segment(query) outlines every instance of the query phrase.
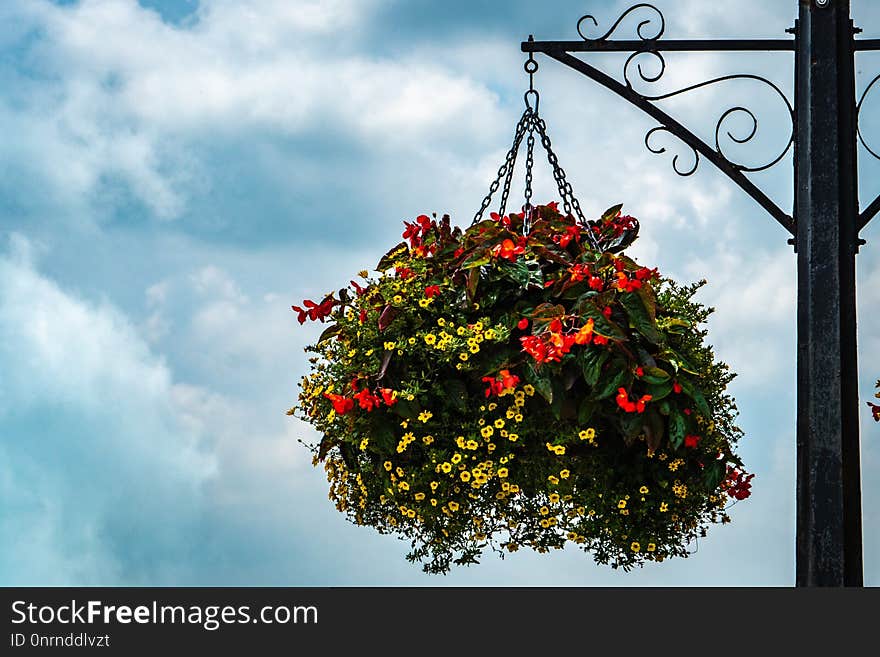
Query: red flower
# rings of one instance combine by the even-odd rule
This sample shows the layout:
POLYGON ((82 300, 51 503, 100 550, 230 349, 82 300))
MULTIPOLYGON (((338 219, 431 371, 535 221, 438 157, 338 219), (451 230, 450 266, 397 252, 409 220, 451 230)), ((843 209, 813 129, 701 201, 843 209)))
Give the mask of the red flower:
POLYGON ((728 475, 723 485, 727 490, 728 495, 738 500, 743 500, 751 495, 751 482, 755 474, 746 475, 732 468, 728 467, 728 475))
POLYGON ((414 275, 414 273, 411 268, 405 267, 395 267, 395 274, 402 279, 406 279, 414 275))
POLYGON ((867 402, 868 406, 871 408, 872 414, 874 420, 880 422, 880 406, 874 404, 870 402, 867 402))
POLYGON ((525 330, 528 328, 529 324, 529 320, 525 318, 521 318, 517 324, 517 328, 521 330, 525 330))
POLYGON ((359 323, 363 324, 366 321, 368 312, 365 308, 360 311, 359 316, 359 323))
POLYGON ((454 257, 457 258, 461 256, 464 252, 464 248, 462 247, 458 247, 454 252, 454 257))
POLYGON ((602 346, 608 344, 608 339, 603 336, 598 334, 594 334, 593 339, 594 344, 602 346))
POLYGON ((598 291, 602 291, 604 284, 603 280, 601 278, 594 276, 590 276, 589 281, 589 287, 593 290, 598 291))
POLYGON ((576 225, 568 226, 563 234, 553 236, 553 241, 557 243, 560 247, 565 248, 574 239, 578 239, 580 235, 580 227, 576 225))
POLYGON ((594 320, 590 317, 585 324, 577 332, 574 337, 576 344, 581 345, 589 344, 593 336, 594 320))
POLYGON ((684 410, 683 408, 683 413, 688 416, 689 416, 692 414, 692 410, 689 408, 685 408, 684 410))
POLYGON ((635 402, 631 401, 628 393, 625 388, 620 387, 616 399, 618 406, 627 413, 641 413, 645 412, 646 404, 652 399, 652 395, 643 395, 640 399, 635 402))
POLYGON ((508 369, 504 369, 495 377, 488 376, 481 378, 483 382, 489 384, 485 391, 485 395, 487 398, 493 395, 501 395, 513 391, 520 382, 519 376, 510 373, 508 369))
POLYGON ((638 366, 635 371, 635 375, 638 377, 643 377, 644 375, 644 371, 642 367, 638 366))
POLYGON ((606 319, 610 319, 611 313, 612 315, 612 310, 610 306, 607 306, 603 309, 602 313, 603 315, 606 319))
POLYGON ((515 243, 510 239, 505 239, 502 243, 495 246, 491 252, 493 256, 500 258, 506 259, 512 262, 516 261, 518 255, 523 254, 525 250, 524 245, 515 243))
POLYGON ((535 361, 539 363, 544 363, 547 359, 547 346, 541 338, 533 335, 520 337, 521 343, 525 352, 532 356, 535 361))
POLYGON ((677 381, 673 381, 673 390, 675 394, 680 394, 682 391, 682 387, 677 381))
POLYGON ((305 309, 293 304, 292 309, 298 313, 298 320, 301 325, 308 319, 313 321, 318 320, 322 321, 331 314, 333 308, 336 304, 336 300, 331 297, 326 297, 320 305, 311 300, 306 299, 303 303, 305 309))
POLYGON ((354 289, 355 289, 357 296, 361 296, 367 292, 367 289, 359 285, 356 281, 352 280, 350 282, 354 289))
POLYGON ((440 293, 440 287, 437 285, 430 285, 425 288, 425 297, 432 298, 440 293))
POLYGON ((568 270, 571 275, 571 282, 578 282, 583 280, 591 275, 588 266, 580 264, 575 264, 568 270))
POLYGON ((643 267, 635 272, 636 279, 640 281, 659 277, 659 274, 656 268, 654 269, 650 269, 643 267))
POLYGON ((630 279, 625 272, 619 271, 617 274, 617 280, 614 284, 621 292, 634 292, 642 287, 642 281, 637 279, 630 279))
POLYGON ((698 435, 686 435, 684 441, 684 446, 687 448, 697 448, 698 444, 702 438, 698 435))
POLYGON ((379 391, 381 395, 382 399, 387 406, 392 406, 398 402, 396 394, 392 389, 386 388, 380 388, 379 391))
POLYGON ((499 222, 504 226, 509 229, 511 226, 511 220, 510 216, 506 216, 502 217, 502 216, 495 212, 490 213, 490 217, 493 221, 499 222))
POLYGON ((334 393, 323 393, 326 398, 331 400, 335 412, 339 415, 344 415, 351 411, 354 407, 354 400, 334 393))
POLYGON ((377 395, 372 394, 366 387, 354 396, 358 401, 360 407, 368 411, 369 412, 380 405, 381 400, 377 395))

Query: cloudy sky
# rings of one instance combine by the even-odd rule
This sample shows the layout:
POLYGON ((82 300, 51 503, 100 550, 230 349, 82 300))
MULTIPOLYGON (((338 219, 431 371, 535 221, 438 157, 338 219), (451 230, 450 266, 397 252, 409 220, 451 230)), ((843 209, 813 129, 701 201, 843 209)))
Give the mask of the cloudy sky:
MULTIPOLYGON (((641 142, 654 123, 610 93, 553 61, 540 60, 541 107, 559 156, 588 216, 619 202, 642 220, 642 236, 632 251, 639 260, 681 280, 709 279, 701 299, 718 309, 709 326, 717 353, 741 374, 733 385, 746 435, 740 451, 756 475, 753 498, 733 508, 734 523, 713 529, 691 557, 626 574, 599 568, 579 550, 540 556, 522 552, 433 579, 402 559, 408 545, 348 524, 327 500, 325 480, 297 439, 315 440, 309 427, 286 416, 307 363, 303 351, 318 329, 298 326, 289 305, 337 287, 399 240, 400 222, 423 212, 449 212, 461 225, 469 222, 501 160, 523 106, 522 38, 574 39, 577 18, 591 11, 606 25, 626 6, 616 1, 444 0, 4 0, 0 5, 0 428, 0 585, 790 585, 794 582, 795 260, 785 232, 708 162, 690 179, 674 175, 670 155, 688 156, 670 138, 666 155, 652 155, 641 142)), ((795 18, 796 0, 743 0, 737 4, 657 0, 667 17, 667 37, 735 36, 782 37, 795 18)), ((774 158, 788 138, 784 104, 763 89, 735 84, 666 104, 709 140, 717 117, 733 102, 750 101, 759 114, 761 129, 752 145, 728 151, 748 164, 774 158)), ((880 235, 872 224, 859 261, 861 397, 868 400, 880 371, 880 235)), ((664 90, 734 71, 765 74, 791 93, 791 54, 669 56, 664 90)), ((862 402, 866 583, 880 585, 880 431, 862 402)), ((791 209, 790 156, 774 170, 752 177, 782 208, 791 209)), ((866 0, 852 0, 865 37, 880 37, 880 9, 866 0)), ((880 168, 863 158, 862 205, 880 193, 880 168)), ((860 89, 880 70, 880 54, 859 56, 860 89)), ((619 75, 621 59, 602 54, 590 60, 619 75)), ((539 171, 536 197, 551 200, 550 176, 539 171)), ((866 136, 880 143, 880 127, 865 120, 866 136)))

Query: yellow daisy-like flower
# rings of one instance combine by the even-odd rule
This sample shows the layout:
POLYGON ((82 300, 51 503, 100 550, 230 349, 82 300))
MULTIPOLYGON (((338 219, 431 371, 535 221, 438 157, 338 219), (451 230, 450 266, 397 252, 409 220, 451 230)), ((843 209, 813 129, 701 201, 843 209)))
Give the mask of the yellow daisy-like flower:
POLYGON ((442 317, 437 319, 437 324, 442 327, 443 326, 445 326, 446 322, 446 320, 442 317))
POLYGON ((554 493, 549 496, 549 499, 550 503, 556 504, 560 501, 560 497, 558 493, 554 493))
POLYGON ((513 410, 509 409, 506 412, 506 418, 509 419, 513 419, 515 415, 515 413, 513 410))
POLYGON ((642 494, 647 494, 649 491, 648 487, 643 485, 643 486, 640 487, 639 492, 642 494))
POLYGON ((399 304, 403 302, 403 297, 400 295, 395 295, 392 299, 393 302, 399 304))
POLYGON ((668 503, 664 502, 663 501, 660 505, 660 511, 663 512, 667 512, 668 510, 668 503))
POLYGON ((409 485, 406 481, 402 481, 398 483, 398 488, 404 491, 405 491, 409 490, 410 486, 409 485))
POLYGON ((360 441, 359 449, 362 451, 366 450, 367 447, 369 442, 369 438, 365 438, 360 441))
POLYGON ((441 470, 445 473, 447 473, 447 474, 451 472, 452 466, 449 462, 445 462, 440 465, 441 470))
POLYGON ((386 470, 387 471, 391 471, 393 464, 389 461, 385 461, 383 465, 386 470))
POLYGON ((452 501, 448 503, 448 508, 452 511, 457 511, 459 508, 459 504, 456 502, 452 501))
POLYGON ((656 549, 656 545, 653 543, 648 543, 646 549, 649 552, 654 552, 656 549))
POLYGON ((576 540, 578 535, 574 532, 568 532, 566 535, 568 539, 569 540, 574 541, 576 540))
POLYGON ((424 340, 426 344, 430 345, 434 345, 435 344, 437 339, 435 335, 431 333, 424 335, 424 340))
POLYGON ((549 513, 549 508, 546 506, 542 506, 539 510, 540 514, 544 516, 548 515, 549 513))
POLYGON ((518 434, 514 433, 509 433, 507 437, 511 442, 516 442, 519 438, 518 434))
POLYGON ((560 456, 565 454, 566 449, 563 445, 558 445, 557 447, 556 445, 554 451, 557 456, 560 456))
POLYGON ((469 440, 465 443, 465 447, 470 450, 476 450, 478 447, 478 442, 472 439, 470 440, 469 440))
POLYGON ((432 491, 436 491, 436 490, 439 485, 439 483, 435 481, 431 481, 433 482, 430 482, 430 487, 432 491))
POLYGON ((639 552, 641 548, 640 544, 639 543, 635 541, 631 543, 631 550, 635 553, 639 552))
POLYGON ((503 428, 505 424, 503 419, 499 418, 494 421, 494 426, 499 429, 503 428))
POLYGON ((415 510, 411 509, 410 508, 407 512, 407 517, 411 519, 414 518, 415 518, 416 514, 415 510))
POLYGON ((499 478, 507 478, 509 473, 508 468, 504 467, 498 469, 497 474, 499 478))
POLYGON ((424 298, 419 300, 419 306, 423 308, 427 308, 433 301, 433 298, 424 298))
POLYGON ((460 478, 464 483, 468 482, 471 478, 471 474, 469 471, 465 470, 460 473, 460 478))
POLYGON ((420 501, 424 500, 426 496, 425 493, 419 492, 420 493, 416 493, 414 497, 416 501, 420 501))
POLYGON ((469 347, 469 351, 474 354, 479 353, 480 349, 479 345, 475 344, 469 347))
POLYGON ((466 329, 463 327, 458 327, 456 330, 456 332, 458 336, 462 336, 466 333, 466 329))
POLYGON ((425 445, 429 445, 433 443, 434 441, 434 437, 430 435, 429 435, 422 437, 422 440, 425 445))
POLYGON ((469 354, 465 352, 461 352, 460 354, 459 352, 459 359, 462 361, 467 361, 469 358, 469 354))
POLYGON ((552 475, 550 475, 549 477, 548 475, 548 480, 551 484, 555 485, 559 485, 559 480, 556 476, 552 475))
POLYGON ((623 509, 625 508, 627 504, 626 500, 620 500, 617 505, 619 509, 623 509))
POLYGON ((491 402, 488 406, 488 410, 490 411, 494 411, 497 407, 499 405, 495 402, 491 402))
POLYGON ((416 338, 414 337, 410 337, 407 341, 409 345, 415 345, 416 343, 416 338))
POLYGON ((523 415, 519 413, 518 413, 514 415, 514 418, 515 422, 519 423, 523 421, 523 415))
POLYGON ((424 423, 428 422, 433 416, 433 413, 430 411, 423 411, 419 414, 418 419, 424 423))
POLYGON ((389 351, 394 350, 396 347, 396 343, 392 341, 386 341, 384 344, 384 348, 389 351))
POLYGON ((523 388, 524 393, 529 396, 533 396, 535 393, 535 389, 533 385, 531 384, 526 384, 523 388))
POLYGON ((548 528, 552 525, 551 524, 547 518, 540 520, 540 524, 542 528, 548 528))
POLYGON ((484 332, 483 337, 488 340, 493 340, 496 336, 496 332, 492 328, 488 329, 484 332))
POLYGON ((484 438, 488 438, 492 436, 494 432, 494 430, 492 426, 484 426, 481 430, 481 434, 484 438))
POLYGON ((462 456, 457 453, 452 456, 451 461, 453 464, 457 464, 462 460, 462 456))
POLYGON ((559 476, 563 479, 568 479, 570 475, 570 471, 567 469, 563 469, 562 471, 561 469, 559 476))

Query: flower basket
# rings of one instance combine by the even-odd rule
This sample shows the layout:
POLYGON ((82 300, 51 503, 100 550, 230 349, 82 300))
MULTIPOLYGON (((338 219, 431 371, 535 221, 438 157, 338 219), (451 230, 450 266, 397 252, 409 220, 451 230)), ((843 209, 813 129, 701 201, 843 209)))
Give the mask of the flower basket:
POLYGON ((314 449, 314 462, 326 467, 332 500, 352 521, 411 540, 410 558, 432 573, 446 573, 453 564, 474 563, 485 549, 513 551, 525 546, 543 553, 573 543, 590 552, 597 562, 625 568, 689 554, 689 544, 713 523, 728 521, 725 505, 748 496, 751 482, 734 450, 741 431, 734 424, 736 407, 725 391, 734 374, 713 356, 703 325, 711 311, 693 299, 701 284, 681 286, 621 253, 637 236, 638 222, 614 207, 594 222, 580 222, 552 204, 478 221, 465 230, 452 226, 449 217, 421 217, 405 225, 404 240, 380 260, 375 278, 368 275, 320 301, 293 307, 300 319, 329 322, 314 347, 311 372, 302 380, 298 404, 290 411, 313 425, 324 436, 314 449))

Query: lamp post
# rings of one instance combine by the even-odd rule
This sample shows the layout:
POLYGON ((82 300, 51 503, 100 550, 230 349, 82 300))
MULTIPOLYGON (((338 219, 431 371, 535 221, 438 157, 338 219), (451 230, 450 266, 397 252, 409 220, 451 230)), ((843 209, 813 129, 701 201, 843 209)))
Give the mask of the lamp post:
POLYGON ((578 23, 579 41, 523 41, 522 51, 544 54, 584 74, 648 113, 660 124, 647 133, 644 144, 654 153, 666 152, 654 140, 658 132, 672 133, 692 150, 693 167, 682 167, 676 155, 672 165, 682 177, 695 173, 701 157, 713 163, 789 232, 797 255, 798 286, 797 413, 797 498, 796 585, 801 586, 861 586, 863 582, 856 328, 855 257, 862 242, 858 234, 880 210, 880 195, 859 213, 857 165, 857 139, 872 156, 879 157, 863 139, 858 127, 859 112, 865 97, 880 77, 874 77, 857 102, 855 87, 855 53, 880 50, 880 40, 854 39, 857 33, 850 16, 850 0, 797 0, 799 16, 787 39, 755 40, 662 40, 666 20, 655 6, 642 2, 626 10, 603 36, 589 37, 583 31, 599 25, 593 16, 583 16, 578 23), (757 118, 747 107, 735 106, 724 112, 716 124, 714 145, 708 144, 663 110, 657 103, 689 91, 735 79, 743 79, 767 85, 782 98, 791 117, 791 136, 782 153, 763 166, 747 166, 726 156, 721 142, 724 123, 735 113, 751 118, 753 129, 744 139, 729 136, 739 143, 750 141, 757 131, 757 118), (775 84, 761 76, 742 74, 724 76, 664 94, 654 95, 637 91, 634 80, 649 84, 659 80, 666 68, 663 51, 786 51, 794 54, 794 103, 775 84), (790 148, 794 148, 794 212, 784 212, 746 176, 773 166, 782 160, 790 148), (572 54, 577 52, 629 52, 621 82, 572 54), (636 40, 616 40, 610 38, 626 19, 639 15, 636 40), (646 74, 637 60, 651 57, 659 67, 659 74, 646 74))

